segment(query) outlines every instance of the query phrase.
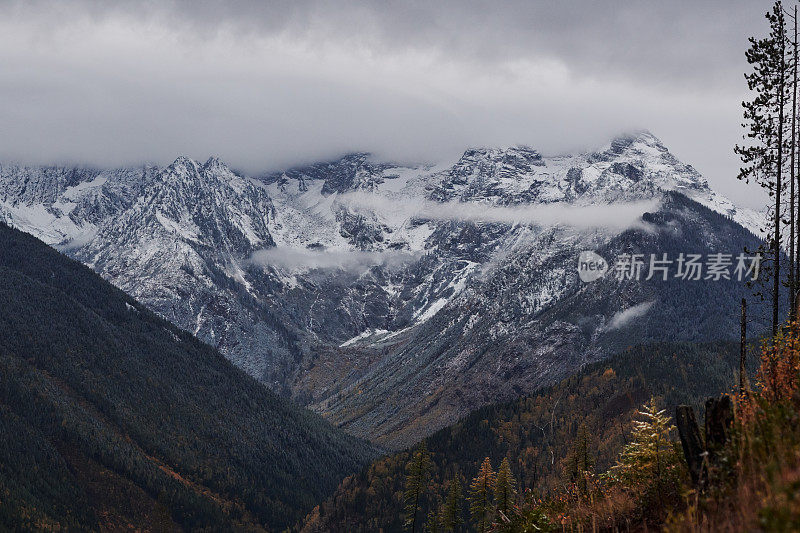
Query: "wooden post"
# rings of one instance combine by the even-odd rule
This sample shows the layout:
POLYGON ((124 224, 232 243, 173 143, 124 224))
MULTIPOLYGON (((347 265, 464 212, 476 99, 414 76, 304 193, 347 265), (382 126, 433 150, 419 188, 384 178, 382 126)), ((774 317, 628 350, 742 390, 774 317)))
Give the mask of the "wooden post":
POLYGON ((676 409, 676 424, 678 429, 683 451, 685 456, 693 484, 700 489, 704 488, 707 477, 706 473, 707 467, 704 460, 705 456, 705 450, 702 442, 698 425, 692 407, 687 405, 679 405, 676 409))
POLYGON ((800 316, 800 291, 798 291, 798 292, 795 296, 795 307, 797 314, 796 316, 800 316))
POLYGON ((747 305, 745 297, 741 299, 741 328, 740 347, 739 384, 740 394, 743 398, 746 392, 747 384, 746 357, 747 346, 746 343, 746 316, 747 312, 746 309, 747 305))
POLYGON ((711 463, 715 463, 717 458, 717 453, 725 446, 729 439, 732 425, 734 420, 733 405, 728 395, 724 395, 720 398, 710 398, 706 401, 705 408, 705 433, 706 449, 711 463))

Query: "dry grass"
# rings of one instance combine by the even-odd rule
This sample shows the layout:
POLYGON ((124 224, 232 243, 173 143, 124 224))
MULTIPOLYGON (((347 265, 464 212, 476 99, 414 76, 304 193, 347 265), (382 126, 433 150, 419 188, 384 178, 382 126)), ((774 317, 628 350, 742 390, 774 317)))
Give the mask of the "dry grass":
POLYGON ((800 331, 794 323, 769 344, 762 347, 760 367, 754 389, 736 398, 737 418, 733 442, 724 452, 724 465, 711 471, 711 487, 702 496, 690 491, 687 497, 687 510, 673 517, 667 524, 666 530, 686 532, 795 531, 800 531, 800 364, 800 331))

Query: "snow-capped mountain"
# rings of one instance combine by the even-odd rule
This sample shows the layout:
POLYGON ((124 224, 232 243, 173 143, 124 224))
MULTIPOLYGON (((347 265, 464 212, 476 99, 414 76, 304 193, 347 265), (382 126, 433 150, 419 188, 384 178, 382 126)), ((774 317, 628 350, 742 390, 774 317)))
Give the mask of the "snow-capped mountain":
POLYGON ((741 284, 619 281, 610 276, 588 285, 577 279, 577 253, 592 249, 610 259, 618 252, 719 251, 734 253, 755 242, 761 218, 715 193, 695 169, 678 161, 653 135, 643 132, 618 138, 597 152, 548 158, 527 147, 467 150, 456 162, 414 166, 377 162, 364 153, 250 179, 234 173, 216 158, 202 164, 182 157, 166 168, 105 170, 0 166, 0 217, 85 263, 171 321, 216 346, 233 361, 269 385, 312 406, 353 433, 393 446, 403 446, 481 405, 533 390, 627 344, 664 338, 701 340, 724 336, 735 319, 707 315, 711 305, 725 306, 743 291, 741 284), (699 304, 701 317, 688 318, 699 304))

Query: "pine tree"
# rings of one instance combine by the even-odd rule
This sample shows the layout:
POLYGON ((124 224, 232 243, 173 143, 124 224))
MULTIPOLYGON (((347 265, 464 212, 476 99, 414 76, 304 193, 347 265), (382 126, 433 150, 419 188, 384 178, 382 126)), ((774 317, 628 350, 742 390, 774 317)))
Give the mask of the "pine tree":
POLYGON ((591 442, 588 428, 584 422, 579 428, 569 454, 567 464, 567 475, 568 479, 571 483, 575 483, 580 494, 585 494, 587 491, 587 474, 591 474, 594 466, 594 459, 590 450, 591 442))
POLYGON ((501 463, 494 484, 494 497, 497 511, 508 517, 516 499, 516 481, 513 476, 508 459, 504 458, 501 463))
POLYGON ((441 523, 445 531, 456 531, 459 526, 463 523, 463 519, 462 486, 457 476, 450 480, 447 498, 442 512, 441 523))
POLYGON ((425 531, 429 533, 441 533, 444 529, 442 523, 442 505, 441 498, 439 497, 436 505, 429 512, 425 527, 425 531))
POLYGON ((474 479, 470 487, 470 511, 472 518, 476 521, 478 532, 484 533, 488 530, 492 522, 492 507, 490 491, 494 485, 495 474, 492 468, 490 459, 486 457, 480 467, 477 475, 474 479))
POLYGON ((424 442, 423 442, 413 456, 407 467, 405 492, 404 493, 405 511, 406 515, 404 524, 405 528, 413 533, 416 532, 417 526, 421 520, 419 516, 426 485, 428 471, 430 467, 430 457, 424 442))
POLYGON ((785 154, 787 150, 787 136, 783 134, 786 107, 789 101, 787 91, 790 86, 787 82, 788 64, 786 57, 787 49, 785 19, 781 2, 774 3, 772 11, 766 14, 771 30, 769 35, 763 39, 750 38, 751 45, 745 56, 753 71, 745 76, 750 90, 754 95, 753 100, 743 102, 745 125, 748 129, 746 137, 751 143, 747 146, 738 146, 734 149, 740 157, 743 165, 737 177, 747 182, 752 180, 768 190, 775 202, 769 228, 770 246, 773 256, 772 273, 773 335, 777 333, 779 321, 781 231, 781 211, 783 190, 782 175, 785 154))
POLYGON ((665 411, 658 408, 654 398, 637 413, 643 419, 635 421, 631 443, 624 447, 616 465, 610 471, 611 478, 639 496, 647 509, 657 505, 659 513, 663 511, 666 503, 673 503, 680 497, 681 479, 680 457, 675 445, 670 439, 670 435, 675 429, 665 411))

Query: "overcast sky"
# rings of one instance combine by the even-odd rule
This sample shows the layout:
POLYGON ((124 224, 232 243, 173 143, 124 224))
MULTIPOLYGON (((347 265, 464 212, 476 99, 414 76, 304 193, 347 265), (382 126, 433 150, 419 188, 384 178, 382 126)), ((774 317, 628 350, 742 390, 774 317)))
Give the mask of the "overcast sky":
POLYGON ((678 157, 700 170, 715 188, 743 204, 758 207, 761 201, 753 189, 735 182, 738 162, 732 148, 741 138, 741 101, 746 95, 744 53, 749 35, 763 35, 769 2, 748 0, 720 1, 455 1, 359 2, 335 1, 239 2, 150 0, 111 7, 100 1, 45 2, 0 0, 0 159, 31 162, 74 162, 107 166, 145 162, 168 163, 181 153, 202 160, 213 154, 245 172, 257 173, 352 151, 367 151, 401 162, 449 159, 468 146, 528 144, 547 154, 599 147, 616 133, 645 127, 659 137, 678 157))

